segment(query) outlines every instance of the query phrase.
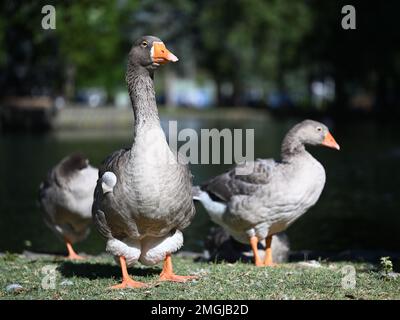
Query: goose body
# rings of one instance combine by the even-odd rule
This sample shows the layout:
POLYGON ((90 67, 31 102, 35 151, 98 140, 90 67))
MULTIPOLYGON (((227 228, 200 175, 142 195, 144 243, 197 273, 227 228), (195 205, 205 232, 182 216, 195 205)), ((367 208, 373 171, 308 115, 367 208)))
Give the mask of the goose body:
POLYGON ((304 144, 324 145, 338 148, 328 130, 323 124, 310 120, 306 120, 294 127, 287 135, 282 145, 282 161, 277 161, 270 159, 259 159, 253 162, 246 163, 245 167, 235 168, 206 182, 199 188, 194 188, 194 198, 202 203, 214 222, 220 225, 239 242, 246 243, 257 242, 264 239, 270 240, 272 235, 283 231, 287 228, 317 202, 323 190, 326 178, 324 167, 305 149, 304 144))
MULTIPOLYGON (((125 255, 129 266, 138 261, 146 265, 152 265, 164 260, 166 253, 173 253, 183 245, 183 237, 181 231, 188 226, 195 212, 191 195, 191 175, 186 167, 178 163, 168 146, 161 128, 158 129, 162 132, 156 133, 157 137, 152 133, 152 143, 142 143, 140 135, 135 137, 135 142, 132 149, 118 151, 106 160, 100 172, 101 177, 104 173, 116 175, 116 184, 109 193, 104 186, 102 177, 99 181, 96 193, 95 221, 103 226, 101 230, 107 229, 107 233, 103 234, 107 239, 107 251, 117 257, 121 255, 121 250, 129 253, 125 255)), ((146 137, 146 131, 142 134, 146 137)))
POLYGON ((45 223, 60 239, 66 242, 70 254, 70 258, 78 258, 73 251, 71 245, 77 242, 84 240, 90 232, 90 226, 92 222, 91 212, 94 192, 98 176, 98 169, 90 166, 88 160, 80 154, 74 154, 65 158, 48 172, 47 178, 42 182, 39 192, 39 202, 41 206, 45 223))
POLYGON ((235 169, 215 178, 203 185, 202 189, 204 193, 200 195, 200 200, 208 211, 212 220, 226 229, 238 242, 249 243, 249 237, 256 236, 260 239, 264 239, 270 234, 275 234, 283 231, 312 206, 316 203, 323 189, 325 182, 325 171, 321 164, 311 156, 307 156, 297 159, 289 164, 278 163, 273 160, 257 160, 246 165, 254 167, 256 172, 249 176, 235 175, 235 169), (307 159, 307 164, 301 167, 301 172, 296 168, 307 159), (263 179, 259 179, 258 175, 264 175, 263 179))
MULTIPOLYGON (((138 261, 146 265, 153 265, 165 260, 162 280, 183 280, 172 273, 172 265, 170 261, 170 254, 178 250, 183 244, 182 230, 189 225, 195 213, 191 190, 191 175, 187 167, 180 162, 177 155, 170 150, 159 120, 155 97, 153 78, 153 70, 158 66, 156 53, 159 48, 162 53, 169 55, 165 60, 176 61, 176 57, 169 52, 158 38, 146 36, 140 39, 135 43, 130 53, 126 78, 134 112, 134 139, 132 147, 115 152, 105 160, 100 172, 95 194, 93 213, 94 220, 100 232, 107 240, 107 251, 119 259, 124 274, 125 264, 129 266, 138 261)), ((142 286, 129 278, 123 276, 123 283, 118 288, 128 286, 142 286)))
MULTIPOLYGON (((210 228, 210 229, 205 239, 204 246, 205 251, 204 256, 208 262, 220 262, 224 261, 229 263, 252 261, 253 257, 250 246, 236 241, 223 227, 218 226, 210 228)), ((288 238, 285 233, 279 233, 272 236, 271 247, 273 257, 273 261, 277 263, 283 263, 288 261, 290 247, 288 238)), ((263 257, 265 249, 265 241, 260 241, 258 247, 259 254, 263 257)))

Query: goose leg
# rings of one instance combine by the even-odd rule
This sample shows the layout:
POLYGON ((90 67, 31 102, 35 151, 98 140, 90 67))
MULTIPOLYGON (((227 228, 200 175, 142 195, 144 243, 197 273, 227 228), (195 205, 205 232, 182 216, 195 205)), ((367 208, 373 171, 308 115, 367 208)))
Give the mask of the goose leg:
POLYGON ((121 256, 120 257, 120 261, 122 273, 122 283, 112 286, 111 289, 115 289, 134 288, 140 288, 148 286, 144 283, 133 280, 129 275, 127 270, 126 261, 125 257, 121 256))
POLYGON ((264 266, 264 265, 259 256, 258 249, 258 238, 255 236, 254 236, 250 238, 250 242, 254 257, 254 260, 255 266, 259 267, 264 266))
POLYGON ((277 264, 273 263, 272 254, 272 250, 271 246, 272 240, 272 235, 271 235, 266 238, 266 245, 264 262, 264 266, 277 266, 275 265, 277 264))
POLYGON ((68 252, 68 256, 67 259, 72 260, 80 260, 84 259, 84 258, 78 255, 74 250, 70 242, 71 241, 65 240, 68 252))
POLYGON ((171 254, 167 254, 165 258, 163 268, 159 278, 160 281, 166 281, 181 282, 185 282, 189 280, 199 278, 195 276, 182 276, 174 274, 173 269, 171 254))

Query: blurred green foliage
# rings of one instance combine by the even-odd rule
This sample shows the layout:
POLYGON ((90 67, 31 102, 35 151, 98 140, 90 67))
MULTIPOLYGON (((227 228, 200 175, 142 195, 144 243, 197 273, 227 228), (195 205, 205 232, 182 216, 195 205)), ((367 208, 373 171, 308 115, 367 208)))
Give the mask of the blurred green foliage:
POLYGON ((104 0, 98 1, 75 1, 65 4, 56 5, 57 15, 57 27, 56 32, 59 39, 60 53, 66 65, 76 67, 77 86, 84 86, 99 85, 111 90, 115 84, 121 82, 121 77, 124 73, 125 67, 123 63, 123 59, 126 54, 126 49, 123 43, 128 41, 125 37, 123 30, 130 18, 130 13, 135 9, 137 5, 136 1, 117 2, 104 0))
POLYGON ((281 1, 274 0, 260 1, 256 0, 242 1, 231 1, 227 0, 215 1, 203 1, 203 7, 199 12, 199 28, 202 40, 199 52, 201 52, 200 61, 203 68, 210 70, 218 83, 229 80, 233 81, 234 90, 239 97, 245 81, 255 79, 261 81, 267 79, 274 81, 278 86, 283 86, 282 75, 294 64, 299 43, 310 29, 310 11, 306 3, 293 0, 281 1))
POLYGON ((124 75, 126 57, 133 40, 143 34, 153 34, 160 37, 181 59, 174 69, 190 77, 196 76, 212 78, 216 84, 219 93, 222 84, 228 82, 233 86, 234 104, 239 104, 245 88, 255 84, 259 87, 285 90, 288 86, 301 87, 306 91, 311 81, 329 76, 335 81, 336 105, 344 106, 348 103, 350 95, 362 90, 370 92, 376 101, 383 106, 395 105, 393 97, 400 83, 400 32, 395 22, 400 11, 400 3, 395 1, 376 2, 352 1, 357 13, 357 30, 345 30, 341 29, 342 7, 348 3, 343 0, 334 1, 258 0, 204 0, 200 1, 178 0, 165 1, 153 0, 132 1, 128 0, 109 1, 105 0, 89 1, 43 1, 5 0, 0 5, 0 64, 4 66, 10 62, 9 55, 17 56, 13 50, 14 45, 31 38, 35 52, 28 60, 31 65, 47 65, 51 62, 59 70, 53 81, 65 91, 65 82, 73 82, 73 87, 98 86, 104 87, 110 92, 124 85, 124 75), (40 26, 42 16, 41 7, 46 4, 54 4, 57 14, 57 30, 43 30, 40 26))
POLYGON ((130 43, 141 34, 155 34, 187 53, 184 60, 197 64, 217 81, 233 80, 239 82, 246 78, 277 78, 295 57, 296 47, 309 28, 310 13, 306 5, 295 0, 279 1, 275 0, 261 1, 257 0, 245 1, 193 1, 177 0, 165 2, 151 0, 145 1, 100 1, 52 1, 20 2, 11 9, 6 7, 11 5, 4 2, 0 22, 1 34, 8 28, 23 24, 25 28, 31 31, 36 45, 40 45, 49 35, 57 37, 60 59, 64 67, 72 68, 76 75, 77 86, 101 85, 110 90, 121 83, 121 76, 125 68, 124 61, 130 43), (40 29, 41 7, 45 4, 53 4, 56 9, 56 31, 40 29), (7 11, 14 13, 10 19, 7 11))

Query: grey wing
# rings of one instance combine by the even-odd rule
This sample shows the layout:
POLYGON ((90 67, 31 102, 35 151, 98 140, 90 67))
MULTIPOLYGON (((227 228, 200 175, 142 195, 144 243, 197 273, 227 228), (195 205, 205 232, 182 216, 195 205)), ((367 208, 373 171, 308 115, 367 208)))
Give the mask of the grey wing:
MULTIPOLYGON (((192 183, 193 177, 189 169, 189 165, 182 165, 183 182, 186 187, 185 189, 188 193, 187 207, 185 211, 184 217, 180 223, 179 224, 179 229, 182 230, 189 226, 194 217, 195 213, 196 213, 195 208, 192 197, 192 183)), ((180 162, 178 163, 182 163, 184 162, 180 162)))
MULTIPOLYGON (((122 161, 126 161, 127 152, 131 149, 125 148, 114 152, 104 160, 99 169, 99 179, 98 179, 94 194, 94 200, 92 210, 92 215, 93 221, 97 229, 102 236, 107 239, 113 238, 111 228, 108 224, 103 207, 104 203, 103 202, 105 198, 103 194, 103 191, 101 183, 101 179, 104 173, 108 171, 112 172, 116 175, 117 179, 117 183, 119 183, 121 178, 120 172, 120 168, 123 167, 122 161)), ((107 194, 107 198, 112 201, 113 194, 107 194)))
POLYGON ((122 162, 126 160, 127 152, 131 149, 127 148, 123 148, 125 149, 121 149, 114 152, 104 160, 99 169, 99 178, 101 178, 103 174, 107 171, 110 171, 117 175, 118 178, 119 169, 123 166, 122 162))
POLYGON ((59 222, 58 205, 58 201, 62 201, 63 193, 58 184, 56 177, 55 171, 53 168, 48 174, 45 180, 41 184, 39 188, 38 201, 41 208, 42 216, 45 223, 54 233, 60 240, 64 239, 66 233, 68 233, 65 225, 61 226, 59 222))
POLYGON ((201 189, 208 192, 210 196, 216 200, 221 200, 228 203, 232 197, 242 195, 250 195, 257 191, 262 186, 268 184, 271 179, 274 167, 276 166, 276 162, 271 159, 264 160, 260 159, 253 162, 247 162, 245 166, 239 167, 238 166, 210 180, 202 185, 201 189))
POLYGON ((108 239, 112 238, 112 235, 111 230, 107 223, 104 212, 100 209, 99 205, 102 200, 102 189, 100 180, 99 180, 96 187, 94 195, 94 201, 92 210, 92 214, 93 222, 99 232, 104 238, 108 239))
POLYGON ((38 195, 38 202, 40 206, 41 210, 43 214, 43 218, 46 224, 51 227, 55 224, 54 218, 55 210, 53 203, 50 198, 51 198, 52 188, 54 188, 55 181, 54 178, 54 170, 51 170, 47 175, 43 182, 40 185, 38 195))

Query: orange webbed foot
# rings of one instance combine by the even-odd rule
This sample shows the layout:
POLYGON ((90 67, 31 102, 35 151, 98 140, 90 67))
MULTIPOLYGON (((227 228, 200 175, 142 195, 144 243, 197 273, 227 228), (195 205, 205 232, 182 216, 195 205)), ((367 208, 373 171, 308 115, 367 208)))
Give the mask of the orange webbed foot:
POLYGON ((85 258, 75 253, 70 253, 67 257, 68 260, 85 260, 85 258))
POLYGON ((190 280, 193 280, 199 278, 196 276, 184 276, 176 275, 173 271, 171 256, 170 254, 167 254, 164 261, 163 269, 159 277, 159 281, 183 282, 186 282, 190 280))
POLYGON ((263 263, 265 267, 275 267, 278 265, 275 263, 273 263, 272 252, 271 243, 272 245, 272 236, 268 236, 266 239, 266 248, 265 252, 264 263, 263 263))
POLYGON ((85 258, 77 254, 74 250, 71 243, 67 240, 66 239, 66 244, 68 252, 68 256, 66 258, 69 260, 84 260, 85 258))
POLYGON ((110 287, 110 289, 116 289, 135 288, 144 288, 148 285, 142 282, 136 281, 130 278, 122 280, 122 283, 110 287))
POLYGON ((163 281, 180 282, 186 282, 190 280, 194 280, 199 278, 196 276, 185 276, 177 275, 173 273, 162 273, 159 278, 159 281, 163 281))
POLYGON ((269 263, 264 263, 263 266, 268 267, 277 267, 278 265, 278 264, 271 262, 269 263))
POLYGON ((116 289, 135 288, 143 288, 148 287, 148 285, 144 283, 137 281, 134 280, 129 276, 127 268, 126 260, 124 256, 120 256, 119 258, 121 267, 122 275, 122 279, 123 279, 121 283, 110 287, 110 289, 116 289))
POLYGON ((266 265, 264 263, 259 260, 256 260, 254 263, 255 266, 258 267, 263 267, 266 265))

